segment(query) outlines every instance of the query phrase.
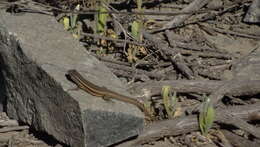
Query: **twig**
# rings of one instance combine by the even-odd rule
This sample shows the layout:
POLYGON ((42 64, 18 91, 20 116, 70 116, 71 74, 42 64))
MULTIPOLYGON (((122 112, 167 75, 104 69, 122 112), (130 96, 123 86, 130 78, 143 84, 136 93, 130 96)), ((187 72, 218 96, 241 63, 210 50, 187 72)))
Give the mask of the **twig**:
MULTIPOLYGON (((115 14, 132 15, 159 15, 172 16, 184 14, 202 13, 209 12, 209 10, 205 10, 201 11, 185 12, 127 12, 109 11, 103 13, 115 14)), ((43 7, 47 9, 45 11, 55 10, 59 11, 63 13, 81 14, 96 14, 101 13, 96 10, 90 9, 82 11, 68 10, 63 9, 47 5, 36 2, 28 2, 31 3, 36 4, 43 7)), ((25 7, 25 9, 27 5, 22 3, 23 2, 0 2, 1 5, 14 5, 14 4, 25 7)))
POLYGON ((109 63, 105 63, 106 65, 107 66, 111 68, 123 70, 131 73, 142 74, 146 75, 151 78, 161 79, 165 76, 160 74, 144 71, 146 70, 136 69, 136 70, 131 67, 124 66, 116 64, 109 63))
POLYGON ((173 57, 171 57, 171 60, 172 62, 182 74, 182 75, 188 79, 194 79, 194 75, 191 69, 185 64, 183 59, 181 55, 179 54, 178 54, 173 57))
POLYGON ((18 126, 19 125, 17 121, 18 120, 8 120, 4 121, 0 121, 0 127, 13 126, 18 126))
POLYGON ((134 41, 119 39, 117 39, 109 37, 102 36, 94 34, 88 33, 81 33, 81 35, 94 38, 99 39, 107 40, 110 41, 121 42, 126 43, 124 42, 131 44, 142 46, 146 46, 147 45, 134 41))
POLYGON ((0 129, 0 133, 8 132, 12 131, 16 131, 29 129, 29 126, 19 126, 15 127, 8 127, 2 128, 0 129))
MULTIPOLYGON (((195 0, 191 2, 188 6, 181 10, 181 12, 186 12, 197 11, 209 2, 209 0, 195 0)), ((170 28, 174 26, 182 24, 186 19, 190 17, 192 13, 190 14, 185 14, 174 17, 175 18, 171 21, 164 25, 162 29, 165 29, 170 28)))
POLYGON ((130 63, 126 62, 119 61, 111 59, 109 59, 105 57, 96 55, 97 54, 92 54, 92 56, 94 56, 100 60, 104 62, 106 62, 116 64, 130 67, 132 65, 130 63))
POLYGON ((230 30, 224 29, 213 28, 213 27, 203 25, 203 27, 206 27, 220 33, 224 34, 228 34, 236 36, 243 37, 247 38, 260 40, 260 36, 256 36, 242 33, 236 32, 230 30))
POLYGON ((182 50, 174 48, 171 48, 167 46, 168 45, 164 43, 156 38, 151 34, 147 32, 143 31, 144 38, 148 40, 150 42, 151 46, 156 48, 157 49, 161 51, 166 55, 174 55, 178 53, 180 53, 184 55, 192 55, 194 54, 200 57, 207 58, 215 58, 228 60, 232 59, 232 56, 228 54, 223 54, 215 52, 201 52, 190 50, 182 50))
POLYGON ((111 69, 111 70, 115 75, 119 77, 123 77, 131 79, 133 79, 133 77, 134 77, 135 80, 146 81, 151 79, 149 78, 145 75, 139 74, 134 74, 134 76, 133 75, 133 73, 121 70, 115 69, 111 69))
POLYGON ((155 30, 154 30, 150 33, 157 33, 163 31, 177 28, 192 24, 195 24, 199 22, 202 22, 213 19, 214 18, 217 16, 221 15, 231 10, 236 7, 241 7, 241 5, 237 5, 243 1, 244 3, 242 4, 252 1, 250 0, 239 0, 229 6, 225 7, 224 8, 224 9, 219 12, 215 13, 210 13, 207 15, 197 20, 185 23, 186 22, 175 24, 173 26, 166 28, 162 28, 155 30))
MULTIPOLYGON (((117 23, 120 28, 124 34, 124 39, 125 41, 123 46, 123 50, 126 55, 127 55, 126 50, 125 52, 126 48, 126 44, 127 42, 126 41, 128 37, 127 35, 129 35, 129 34, 124 28, 120 22, 116 19, 118 17, 114 14, 111 14, 115 23, 117 23)), ((113 9, 111 10, 116 11, 118 11, 112 7, 108 4, 103 1, 101 2, 104 3, 105 7, 109 10, 113 9)))

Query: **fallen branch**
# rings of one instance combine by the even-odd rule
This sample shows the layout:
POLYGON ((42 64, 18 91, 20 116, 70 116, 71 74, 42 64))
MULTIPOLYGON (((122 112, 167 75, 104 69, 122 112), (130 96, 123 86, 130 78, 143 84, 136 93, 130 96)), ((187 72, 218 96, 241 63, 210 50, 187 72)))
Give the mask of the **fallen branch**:
MULTIPOLYGON (((129 90, 133 93, 138 93, 138 95, 143 95, 148 93, 151 96, 156 95, 160 95, 162 86, 169 85, 172 87, 172 90, 177 92, 184 93, 204 93, 208 94, 214 92, 219 87, 223 86, 225 83, 225 81, 203 80, 173 80, 169 81, 160 81, 156 82, 152 81, 136 84, 129 90)), ((250 96, 260 94, 260 80, 233 80, 232 82, 232 86, 228 85, 224 87, 223 88, 222 96, 221 99, 224 95, 231 96, 250 96)), ((215 99, 219 100, 219 98, 212 95, 212 99, 215 99)))
MULTIPOLYGON (((152 141, 154 141, 166 136, 175 136, 188 133, 194 131, 199 130, 197 116, 191 115, 192 116, 188 116, 174 119, 170 120, 159 121, 151 124, 146 127, 146 128, 140 135, 137 139, 132 142, 132 145, 137 145, 146 143, 152 141)), ((222 123, 226 124, 236 126, 236 127, 252 134, 258 138, 260 138, 260 133, 259 129, 256 128, 251 125, 247 124, 245 125, 243 124, 245 128, 241 128, 242 124, 237 124, 237 122, 232 122, 234 121, 233 119, 229 120, 228 121, 229 117, 225 114, 223 116, 223 112, 230 112, 230 115, 232 115, 240 119, 249 120, 248 116, 251 114, 260 110, 260 104, 259 102, 251 105, 239 106, 234 106, 230 108, 226 108, 225 110, 221 110, 221 109, 216 110, 217 115, 216 116, 216 120, 215 127, 220 127, 222 123)))
POLYGON ((29 126, 18 126, 16 127, 5 127, 0 129, 0 133, 8 132, 13 131, 17 131, 29 129, 29 126))
POLYGON ((18 126, 19 125, 17 121, 18 120, 0 120, 0 127, 14 126, 18 126))

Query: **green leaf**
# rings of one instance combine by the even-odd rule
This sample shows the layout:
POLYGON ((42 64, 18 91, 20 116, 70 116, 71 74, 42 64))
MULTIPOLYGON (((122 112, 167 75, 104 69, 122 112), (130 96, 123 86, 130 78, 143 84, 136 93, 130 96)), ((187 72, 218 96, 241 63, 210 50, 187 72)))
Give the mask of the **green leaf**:
MULTIPOLYGON (((71 27, 71 28, 75 28, 77 24, 78 18, 78 14, 72 14, 70 15, 71 25, 70 23, 71 27)), ((80 5, 78 4, 75 9, 76 10, 78 11, 80 9, 80 5)))
POLYGON ((175 91, 173 97, 171 94, 170 88, 171 90, 171 86, 163 86, 162 90, 162 94, 164 106, 166 110, 166 112, 168 116, 168 118, 173 118, 175 113, 175 108, 177 101, 176 93, 175 91))
POLYGON ((141 10, 142 4, 142 0, 137 0, 137 6, 138 10, 141 10))
POLYGON ((98 13, 99 11, 97 18, 97 30, 96 30, 98 34, 101 34, 105 31, 108 14, 107 13, 107 9, 101 6, 99 6, 98 13))
POLYGON ((131 33, 134 38, 135 39, 139 41, 140 41, 141 37, 141 32, 140 34, 141 27, 141 23, 137 21, 134 21, 131 26, 131 33))
POLYGON ((199 118, 199 126, 201 131, 203 135, 207 135, 207 134, 209 130, 212 126, 215 118, 215 111, 213 106, 209 98, 205 96, 204 95, 204 100, 202 110, 200 111, 199 118))
POLYGON ((63 23, 65 30, 69 30, 71 28, 70 25, 70 20, 66 15, 63 19, 63 23))
POLYGON ((215 117, 215 111, 212 105, 210 105, 207 110, 206 123, 206 129, 208 130, 212 127, 215 117))
POLYGON ((70 18, 71 22, 70 20, 71 23, 70 24, 71 28, 75 28, 76 27, 77 19, 78 15, 72 14, 71 13, 70 18))

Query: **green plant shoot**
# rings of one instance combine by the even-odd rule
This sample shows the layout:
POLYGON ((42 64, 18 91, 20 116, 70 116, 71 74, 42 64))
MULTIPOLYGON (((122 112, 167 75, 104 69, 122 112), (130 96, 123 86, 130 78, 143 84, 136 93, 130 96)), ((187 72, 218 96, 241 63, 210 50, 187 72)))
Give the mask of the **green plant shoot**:
POLYGON ((141 25, 142 26, 140 22, 141 21, 134 21, 131 26, 131 33, 134 38, 135 39, 139 41, 141 41, 141 31, 140 33, 141 29, 141 25))
POLYGON ((211 101, 208 97, 204 95, 203 98, 204 96, 203 100, 202 109, 200 112, 199 117, 199 123, 200 129, 202 133, 202 135, 206 136, 207 135, 209 130, 212 126, 215 118, 215 111, 211 101))
MULTIPOLYGON (((71 14, 70 17, 70 25, 72 29, 76 28, 77 27, 78 15, 79 14, 71 14)), ((75 10, 79 11, 80 9, 80 5, 78 4, 75 9, 75 10)))
POLYGON ((107 9, 105 8, 100 4, 98 10, 99 14, 98 12, 97 21, 97 25, 96 29, 97 27, 96 32, 99 34, 103 34, 105 32, 107 19, 108 17, 107 9))
MULTIPOLYGON (((73 35, 75 38, 79 38, 80 36, 80 31, 78 31, 82 29, 79 27, 82 27, 78 25, 78 14, 71 14, 63 17, 63 22, 62 22, 64 26, 65 30, 70 31, 73 35)), ((80 5, 77 5, 75 9, 75 10, 79 11, 80 9, 80 5)))
POLYGON ((172 86, 163 86, 162 90, 162 94, 164 106, 166 110, 166 112, 168 116, 168 118, 173 118, 175 113, 175 109, 177 102, 176 92, 175 91, 172 97, 171 89, 170 91, 171 87, 172 86))
POLYGON ((137 0, 137 7, 140 12, 142 8, 142 0, 137 0))
POLYGON ((70 25, 70 20, 66 15, 63 19, 63 23, 65 30, 69 30, 71 28, 70 25))
MULTIPOLYGON (((131 33, 134 38, 135 39, 139 41, 142 41, 142 35, 141 31, 143 26, 141 17, 140 16, 136 17, 139 18, 139 19, 133 22, 131 26, 131 33)), ((141 12, 142 12, 142 0, 138 0, 136 1, 137 3, 138 11, 141 12)))

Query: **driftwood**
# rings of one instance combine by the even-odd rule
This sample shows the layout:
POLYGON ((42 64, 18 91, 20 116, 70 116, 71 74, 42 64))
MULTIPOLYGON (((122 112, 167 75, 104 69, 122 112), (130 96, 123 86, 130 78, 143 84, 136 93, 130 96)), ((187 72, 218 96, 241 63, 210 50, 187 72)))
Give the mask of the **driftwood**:
MULTIPOLYGON (((170 80, 168 81, 161 81, 155 82, 151 81, 137 84, 133 85, 133 86, 130 90, 134 92, 134 91, 138 93, 138 96, 141 96, 147 94, 150 96, 156 95, 160 95, 161 93, 161 87, 165 85, 170 85, 172 88, 172 90, 181 93, 207 93, 207 94, 211 93, 221 86, 226 82, 224 81, 203 80, 170 80)), ((260 93, 259 88, 260 90, 260 81, 258 80, 239 80, 235 81, 232 81, 232 87, 226 86, 224 90, 224 95, 233 96, 249 96, 256 95, 260 93)))
MULTIPOLYGON (((159 121, 152 124, 148 126, 147 127, 140 135, 137 139, 132 142, 133 145, 141 144, 146 143, 150 141, 156 140, 166 136, 174 136, 182 134, 185 134, 194 131, 199 130, 197 116, 191 115, 193 116, 187 116, 171 120, 159 121)), ((260 111, 260 103, 256 103, 256 104, 241 106, 235 106, 230 108, 226 108, 226 111, 230 112, 230 114, 239 118, 239 119, 243 119, 249 121, 249 117, 252 113, 260 111)), ((221 127, 221 125, 218 125, 224 123, 229 125, 233 125, 233 120, 227 120, 231 118, 224 115, 222 110, 218 109, 217 111, 216 109, 217 115, 216 120, 215 127, 221 127)), ((248 131, 251 133, 255 134, 259 138, 260 133, 259 129, 250 126, 248 131)), ((246 129, 242 127, 248 127, 248 125, 244 125, 246 126, 235 126, 240 129, 244 130, 246 129)))
POLYGON ((223 130, 220 131, 224 134, 224 135, 229 141, 233 146, 237 146, 246 147, 246 146, 251 147, 259 147, 260 145, 260 141, 258 140, 254 140, 252 141, 238 135, 229 131, 223 129, 223 130))
POLYGON ((13 131, 24 130, 29 129, 29 126, 16 126, 14 127, 5 127, 0 129, 0 133, 8 132, 13 131))
MULTIPOLYGON (((199 10, 201 8, 209 2, 209 0, 195 0, 192 2, 186 7, 181 11, 183 12, 190 12, 199 10)), ((191 16, 191 14, 183 14, 185 15, 181 15, 174 17, 174 19, 173 20, 164 25, 163 29, 165 30, 174 26, 174 25, 177 26, 184 22, 185 20, 191 16)))
POLYGON ((17 120, 13 120, 9 119, 11 120, 0 121, 0 127, 14 126, 18 126, 18 124, 17 120))
POLYGON ((165 55, 174 55, 178 53, 185 55, 190 55, 194 54, 199 57, 208 58, 216 58, 221 59, 228 60, 232 59, 233 56, 229 54, 224 54, 216 52, 200 52, 192 50, 180 50, 182 49, 168 47, 166 41, 161 40, 155 37, 150 33, 145 31, 143 31, 143 35, 146 40, 148 41, 150 46, 155 48, 160 51, 165 55))
POLYGON ((185 64, 184 63, 182 56, 183 55, 178 54, 173 57, 171 57, 171 60, 172 62, 180 73, 181 71, 182 75, 184 75, 186 78, 192 80, 190 79, 194 79, 194 76, 192 70, 185 64))

